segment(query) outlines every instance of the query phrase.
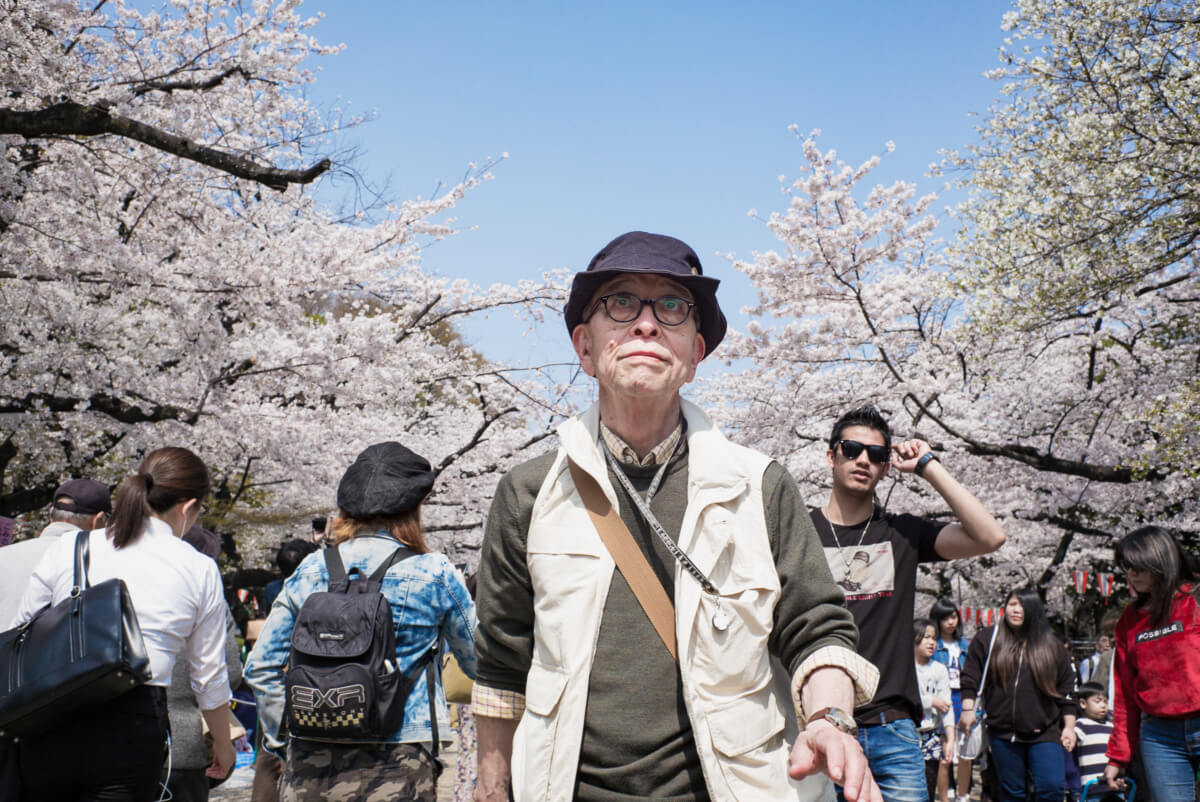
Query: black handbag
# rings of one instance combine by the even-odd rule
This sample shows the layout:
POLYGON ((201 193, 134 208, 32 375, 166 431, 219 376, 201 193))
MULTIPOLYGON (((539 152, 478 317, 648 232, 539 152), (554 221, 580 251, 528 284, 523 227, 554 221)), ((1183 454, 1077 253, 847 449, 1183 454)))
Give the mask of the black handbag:
POLYGON ((151 679, 149 660, 133 606, 123 579, 114 578, 90 587, 87 576, 89 561, 89 532, 79 531, 75 543, 74 585, 68 598, 54 605, 48 605, 23 624, 0 635, 0 738, 30 738, 48 732, 77 717, 80 712, 113 699, 151 679))
POLYGON ((0 800, 10 802, 22 799, 22 785, 19 762, 18 744, 0 739, 0 800))

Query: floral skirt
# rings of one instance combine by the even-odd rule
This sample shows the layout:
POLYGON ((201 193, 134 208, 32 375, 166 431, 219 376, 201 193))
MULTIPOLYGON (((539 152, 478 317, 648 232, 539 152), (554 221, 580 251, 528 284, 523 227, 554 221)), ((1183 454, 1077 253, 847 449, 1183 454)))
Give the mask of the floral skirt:
POLYGON ((454 797, 455 802, 469 802, 473 799, 477 776, 476 751, 476 732, 474 718, 469 704, 458 705, 458 725, 456 729, 459 743, 459 752, 454 797))
POLYGON ((943 753, 941 735, 940 731, 935 730, 918 734, 921 740, 921 748, 923 759, 928 760, 941 760, 943 753))

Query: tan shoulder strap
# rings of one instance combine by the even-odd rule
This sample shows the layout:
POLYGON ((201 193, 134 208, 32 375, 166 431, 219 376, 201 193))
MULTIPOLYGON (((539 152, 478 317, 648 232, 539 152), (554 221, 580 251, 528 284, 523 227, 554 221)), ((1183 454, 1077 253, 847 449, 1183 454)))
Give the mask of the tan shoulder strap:
POLYGON ((583 470, 568 456, 568 463, 573 482, 601 539, 673 658, 678 661, 675 639, 673 604, 630 532, 593 477, 583 470))

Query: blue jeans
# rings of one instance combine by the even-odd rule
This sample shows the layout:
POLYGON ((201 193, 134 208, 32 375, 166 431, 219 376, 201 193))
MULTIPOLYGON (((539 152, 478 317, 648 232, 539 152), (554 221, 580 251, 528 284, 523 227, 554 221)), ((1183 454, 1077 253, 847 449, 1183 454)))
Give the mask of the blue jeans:
POLYGON ((1156 802, 1193 799, 1193 789, 1197 774, 1200 769, 1200 717, 1185 719, 1168 719, 1144 716, 1141 723, 1140 751, 1149 797, 1156 802))
MULTIPOLYGON (((911 719, 904 719, 896 722, 867 727, 859 727, 857 738, 867 758, 870 769, 885 802, 929 802, 922 752, 915 724, 911 719)), ((839 802, 845 802, 839 786, 838 791, 839 802)))
POLYGON ((1024 802, 1026 798, 1026 774, 1032 774, 1034 799, 1049 802, 1062 802, 1066 791, 1065 780, 1064 749, 1058 741, 1030 743, 1015 743, 1005 739, 989 737, 989 744, 1000 787, 1000 802, 1024 802))

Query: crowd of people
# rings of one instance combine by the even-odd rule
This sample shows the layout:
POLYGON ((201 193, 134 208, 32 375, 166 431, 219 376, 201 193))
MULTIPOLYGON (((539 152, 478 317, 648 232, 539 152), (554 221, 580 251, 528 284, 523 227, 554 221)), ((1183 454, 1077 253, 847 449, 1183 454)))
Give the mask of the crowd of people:
POLYGON ((254 800, 434 800, 442 764, 437 751, 451 731, 447 697, 456 702, 461 755, 455 799, 524 800, 963 800, 971 793, 973 761, 987 765, 984 793, 997 800, 1065 800, 1082 792, 1124 794, 1134 774, 1153 801, 1193 799, 1200 762, 1200 621, 1194 562, 1170 532, 1147 526, 1122 537, 1113 556, 1137 596, 1116 622, 1110 643, 1075 669, 1034 588, 1015 588, 1004 598, 1002 619, 964 639, 955 603, 943 599, 914 621, 918 564, 975 558, 1003 548, 1004 529, 923 439, 893 440, 889 421, 869 403, 840 415, 827 438, 830 496, 811 510, 782 464, 725 438, 703 411, 679 395, 727 330, 711 278, 690 246, 670 237, 633 231, 610 242, 574 280, 564 319, 582 369, 597 382, 597 403, 558 427, 558 447, 509 471, 497 486, 472 582, 425 542, 420 510, 437 479, 428 461, 396 441, 371 445, 348 467, 336 489, 337 515, 280 549, 264 620, 240 633, 225 599, 212 539, 193 536, 211 485, 200 457, 176 446, 153 450, 115 491, 91 479, 72 479, 57 489, 43 536, 0 550, 0 626, 21 626, 70 594, 75 531, 89 532, 91 579, 124 579, 137 612, 153 672, 149 681, 42 737, 1 744, 3 772, 16 773, 25 800, 153 800, 201 800, 234 766, 229 710, 234 689, 245 682, 257 713, 254 800), (890 511, 877 500, 876 486, 892 470, 930 487, 951 513, 936 520, 890 511), (237 636, 254 642, 243 669, 237 636))

